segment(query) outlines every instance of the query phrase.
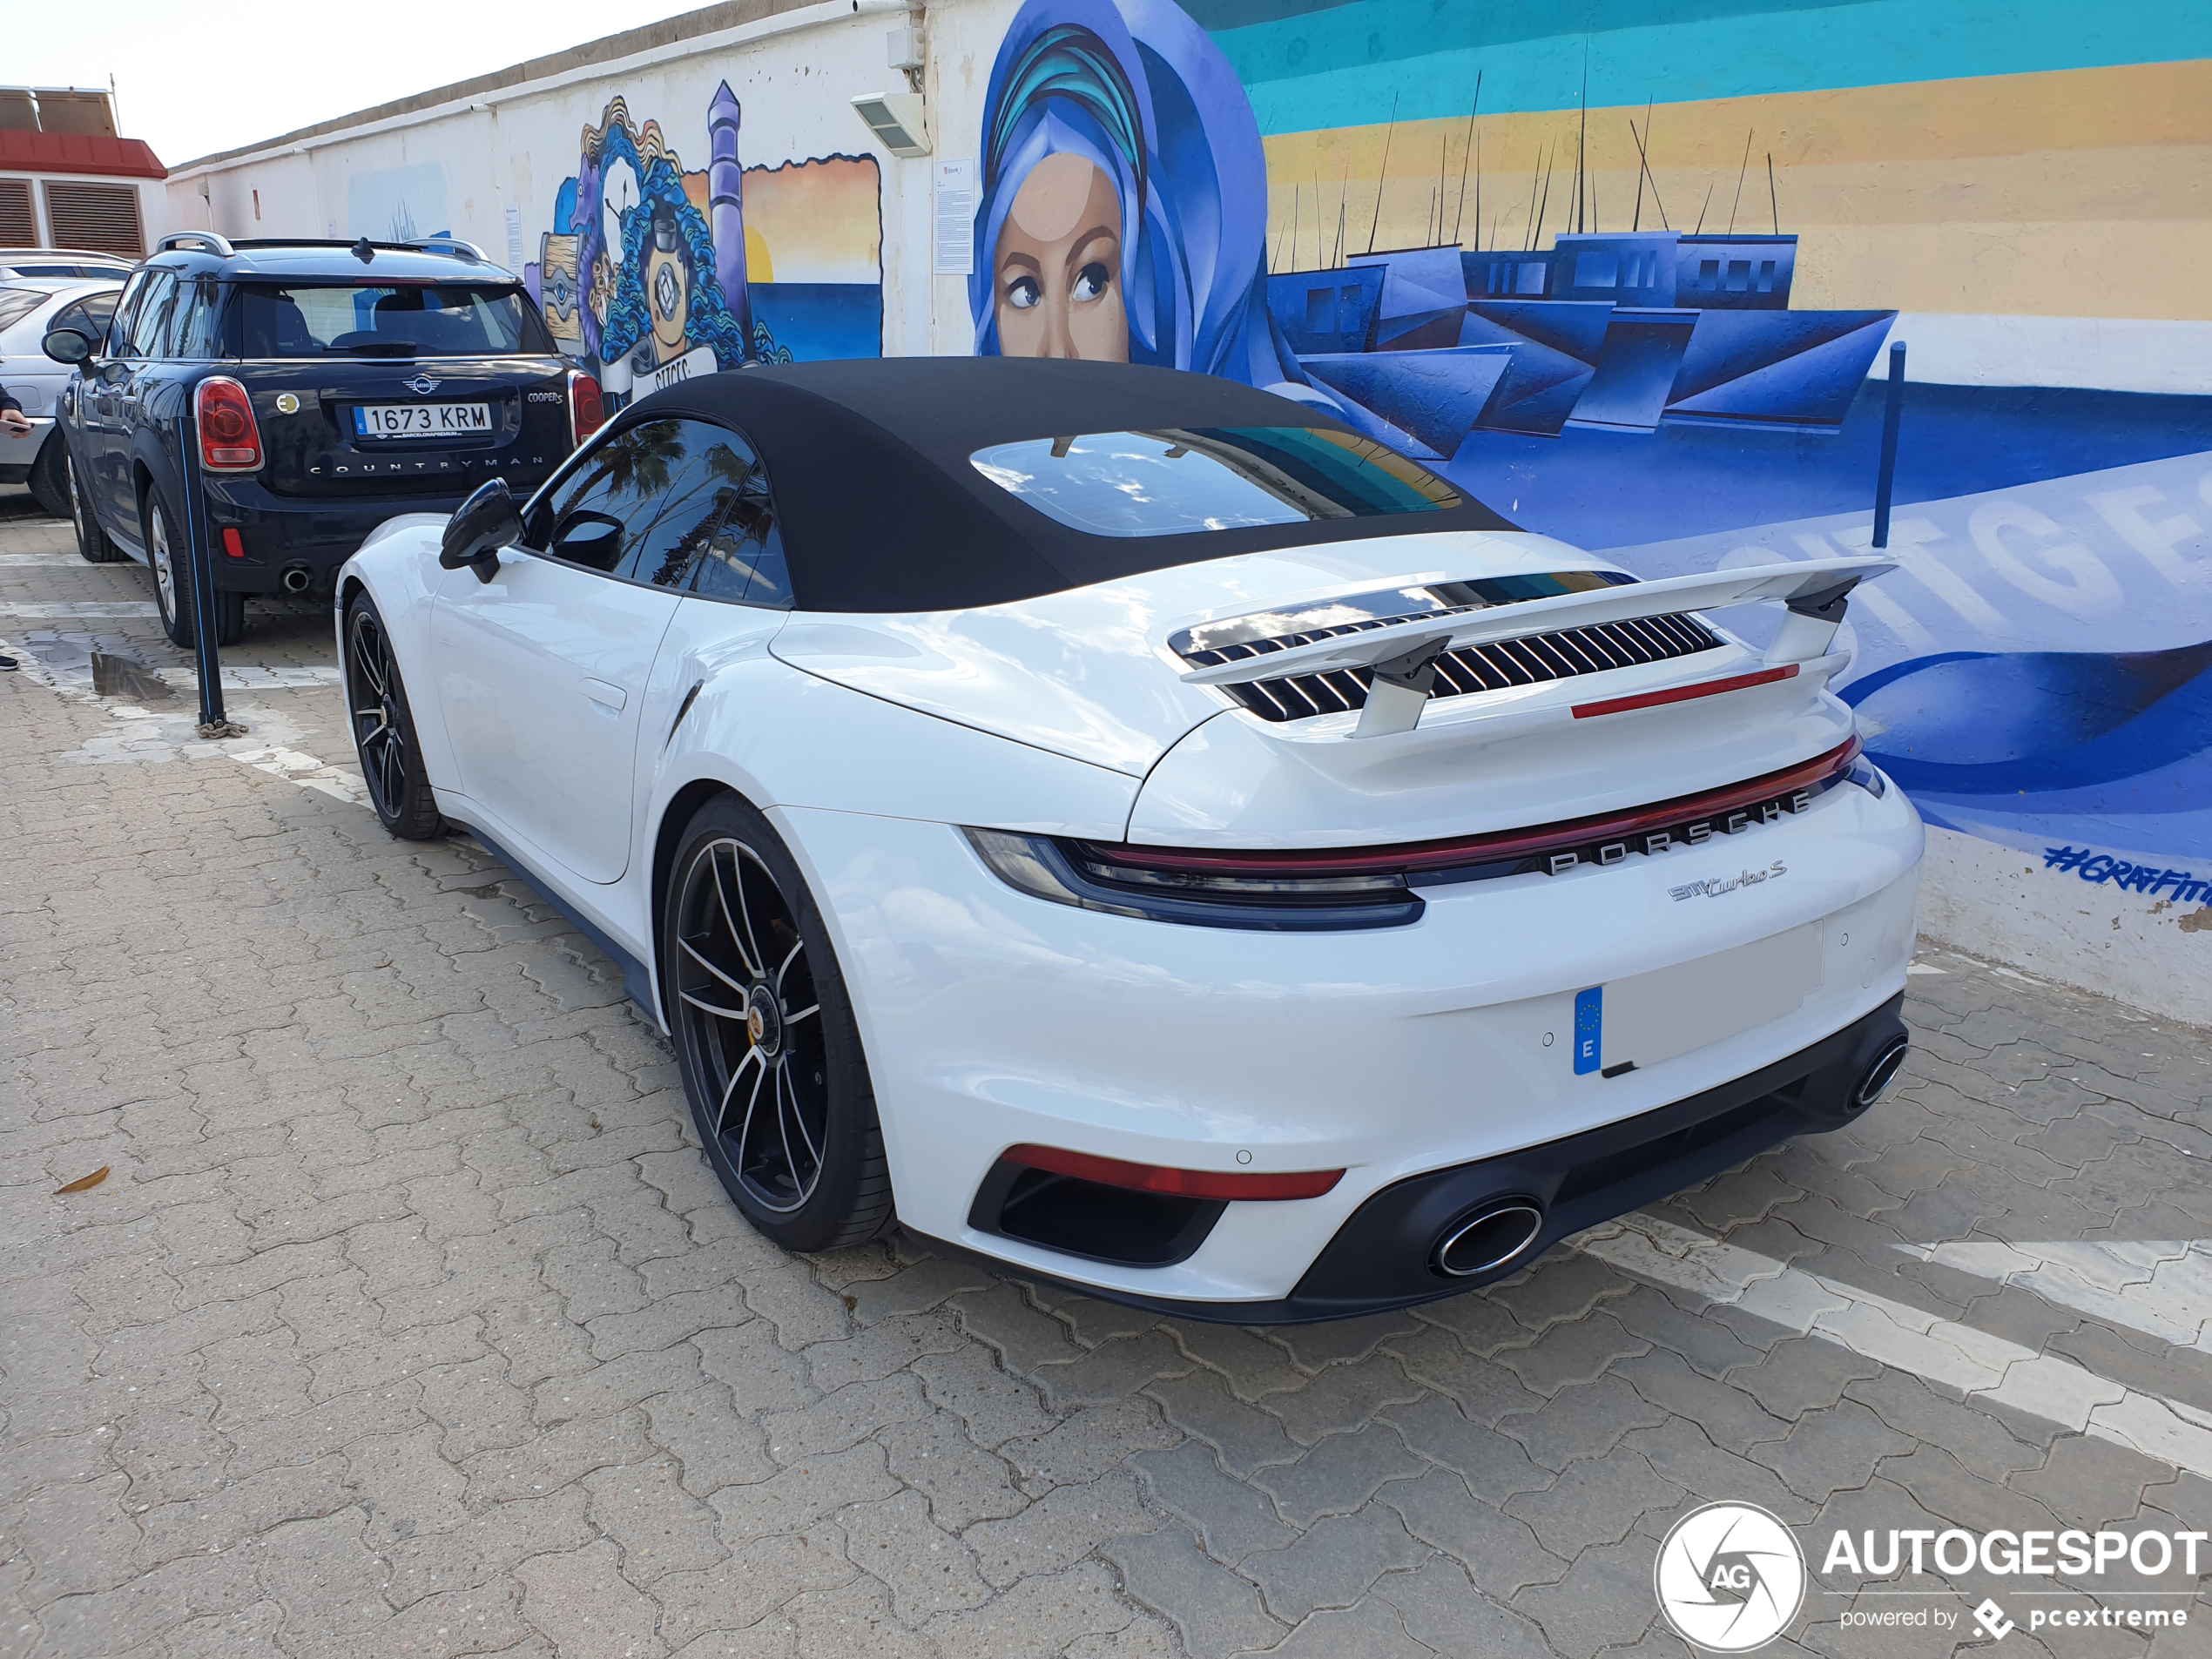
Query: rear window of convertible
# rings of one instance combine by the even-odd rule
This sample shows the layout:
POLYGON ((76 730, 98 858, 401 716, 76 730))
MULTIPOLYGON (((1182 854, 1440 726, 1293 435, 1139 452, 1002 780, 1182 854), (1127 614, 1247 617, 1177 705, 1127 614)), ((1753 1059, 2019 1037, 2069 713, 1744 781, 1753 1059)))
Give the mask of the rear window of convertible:
POLYGON ((974 452, 970 462, 985 478, 1068 528, 1099 536, 1136 537, 1434 511, 1460 507, 1463 499, 1453 487, 1409 459, 1353 433, 1288 426, 1126 431, 1004 442, 974 452))

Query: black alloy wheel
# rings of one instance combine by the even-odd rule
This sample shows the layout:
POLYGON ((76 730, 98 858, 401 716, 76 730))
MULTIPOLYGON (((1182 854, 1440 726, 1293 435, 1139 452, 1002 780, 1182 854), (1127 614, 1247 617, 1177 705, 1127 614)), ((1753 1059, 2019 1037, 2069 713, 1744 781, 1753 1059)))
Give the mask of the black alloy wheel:
POLYGON ((664 990, 698 1137, 732 1199, 756 1229, 786 1248, 807 1251, 843 1248, 877 1236, 894 1220, 892 1192, 868 1076, 849 1000, 818 911, 788 852, 764 817, 732 795, 706 802, 687 828, 664 901, 664 990))
POLYGON ((365 593, 353 599, 347 610, 345 679, 349 720, 372 806, 387 831, 400 839, 425 840, 439 834, 442 820, 422 760, 402 682, 382 621, 373 601, 365 593))
POLYGON ((99 525, 92 509, 87 491, 80 484, 78 469, 72 453, 64 445, 62 460, 66 499, 80 556, 88 563, 118 563, 128 556, 99 525))

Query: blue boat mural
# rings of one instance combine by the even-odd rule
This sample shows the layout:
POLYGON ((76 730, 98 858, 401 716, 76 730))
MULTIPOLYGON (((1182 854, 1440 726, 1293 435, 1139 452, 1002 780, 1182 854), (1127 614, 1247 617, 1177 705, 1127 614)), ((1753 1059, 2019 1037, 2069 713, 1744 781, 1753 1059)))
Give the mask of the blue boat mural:
POLYGON ((1569 425, 1648 434, 1664 422, 1838 434, 1897 314, 1891 311, 1793 311, 1788 308, 1797 246, 1795 234, 1709 235, 1669 232, 1559 233, 1548 251, 1466 250, 1454 245, 1350 256, 1340 267, 1274 273, 1266 280, 1268 312, 1307 374, 1406 434, 1428 457, 1450 460, 1473 429, 1556 436, 1569 425))

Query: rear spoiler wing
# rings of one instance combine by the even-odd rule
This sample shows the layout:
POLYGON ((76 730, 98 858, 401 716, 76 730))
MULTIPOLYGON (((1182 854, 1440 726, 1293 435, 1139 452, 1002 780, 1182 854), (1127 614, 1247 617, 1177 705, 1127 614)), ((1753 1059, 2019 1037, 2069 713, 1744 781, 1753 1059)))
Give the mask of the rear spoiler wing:
POLYGON ((1348 670, 1369 669, 1374 677, 1355 737, 1386 735, 1413 729, 1433 683, 1435 660, 1446 651, 1564 630, 1762 601, 1782 603, 1790 613, 1763 660, 1770 667, 1814 660, 1825 653, 1845 615, 1847 597, 1858 583, 1897 568, 1887 556, 1868 556, 1796 562, 1667 578, 1489 608, 1446 620, 1413 619, 1185 671, 1179 678, 1197 685, 1225 685, 1348 670))

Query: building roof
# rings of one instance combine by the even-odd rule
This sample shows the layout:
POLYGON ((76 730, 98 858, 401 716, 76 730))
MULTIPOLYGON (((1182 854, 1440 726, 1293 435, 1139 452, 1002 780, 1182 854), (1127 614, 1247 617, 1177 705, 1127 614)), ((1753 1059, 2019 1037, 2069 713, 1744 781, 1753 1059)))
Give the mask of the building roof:
POLYGON ((87 134, 0 130, 0 171, 47 174, 67 174, 162 179, 169 173, 144 140, 87 134))

